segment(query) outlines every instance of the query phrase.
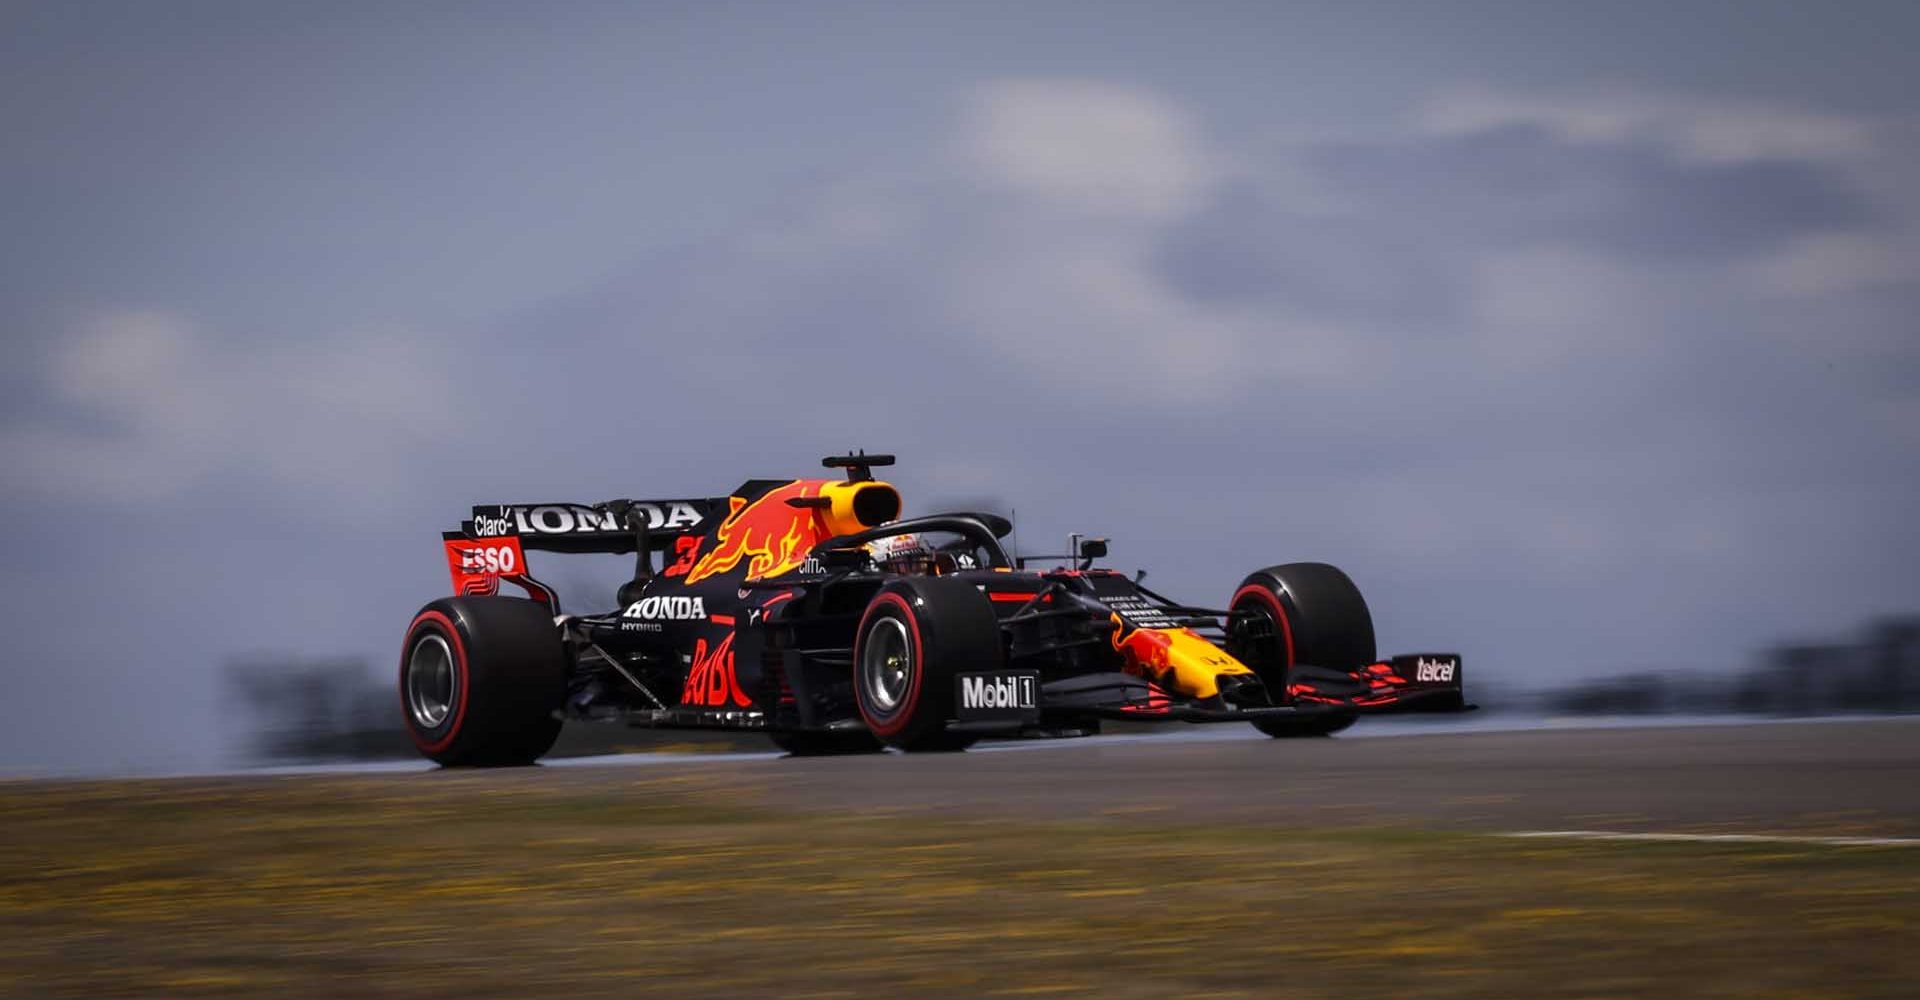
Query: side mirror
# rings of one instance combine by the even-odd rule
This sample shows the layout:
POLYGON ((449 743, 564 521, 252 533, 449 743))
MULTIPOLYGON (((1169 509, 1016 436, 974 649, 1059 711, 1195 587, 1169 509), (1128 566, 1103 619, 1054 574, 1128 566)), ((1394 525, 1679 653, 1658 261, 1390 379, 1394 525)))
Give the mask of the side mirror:
POLYGON ((1081 560, 1090 560, 1107 557, 1109 549, 1107 538, 1086 538, 1080 540, 1078 555, 1081 560))

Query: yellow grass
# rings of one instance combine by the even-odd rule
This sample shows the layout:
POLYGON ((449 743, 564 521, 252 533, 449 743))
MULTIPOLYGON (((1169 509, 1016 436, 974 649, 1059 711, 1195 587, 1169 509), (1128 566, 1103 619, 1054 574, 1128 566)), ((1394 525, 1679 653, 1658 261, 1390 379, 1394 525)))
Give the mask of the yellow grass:
POLYGON ((1065 824, 792 814, 738 806, 681 775, 568 780, 415 774, 384 777, 0 785, 0 994, 34 996, 588 997, 754 995, 811 996, 1786 997, 1913 996, 1920 962, 1920 851, 1520 842, 1426 832, 1193 826, 1171 813, 1136 813, 1065 824))

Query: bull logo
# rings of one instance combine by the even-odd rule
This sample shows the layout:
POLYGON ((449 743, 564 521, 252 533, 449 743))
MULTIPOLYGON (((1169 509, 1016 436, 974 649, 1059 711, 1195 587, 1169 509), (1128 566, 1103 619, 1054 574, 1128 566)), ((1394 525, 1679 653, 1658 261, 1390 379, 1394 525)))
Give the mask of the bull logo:
POLYGON ((747 579, 758 579, 790 572, 801 565, 810 549, 825 535, 813 510, 788 505, 790 499, 819 496, 823 481, 801 480, 773 489, 750 503, 738 497, 729 498, 730 512, 715 532, 713 546, 687 571, 684 583, 693 584, 708 577, 732 571, 745 561, 747 579))
POLYGON ((735 661, 733 649, 734 633, 730 632, 710 648, 705 638, 697 640, 692 662, 681 700, 682 705, 716 708, 750 708, 753 702, 741 687, 735 672, 735 661))
POLYGON ((1159 683, 1191 697, 1208 698, 1218 694, 1220 676, 1250 674, 1251 670, 1190 629, 1129 628, 1124 618, 1115 614, 1110 616, 1114 629, 1111 641, 1113 649, 1121 655, 1125 672, 1159 683))

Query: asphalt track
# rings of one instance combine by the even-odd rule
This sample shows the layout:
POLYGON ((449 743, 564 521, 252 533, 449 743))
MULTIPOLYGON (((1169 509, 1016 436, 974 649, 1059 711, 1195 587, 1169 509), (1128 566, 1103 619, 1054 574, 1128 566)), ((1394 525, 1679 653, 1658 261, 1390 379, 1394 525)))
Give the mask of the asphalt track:
MULTIPOLYGON (((1542 831, 1920 837, 1920 718, 1660 727, 1442 731, 1374 729, 1374 736, 1276 742, 1232 726, 1197 729, 1191 738, 1122 737, 1012 744, 956 755, 887 755, 806 759, 737 755, 665 761, 682 781, 729 792, 744 803, 823 811, 857 810, 960 817, 1003 815, 1050 819, 1125 819, 1165 822, 1235 821, 1282 826, 1397 826, 1503 832, 1542 831)), ((518 772, 491 772, 460 780, 552 782, 617 790, 641 773, 604 759, 518 772)), ((424 772, 397 780, 434 780, 440 775, 424 772)))
POLYGON ((1468 716, 1365 721, 1335 739, 1272 741, 1240 725, 1181 726, 1164 733, 983 744, 964 754, 789 758, 776 753, 641 753, 550 761, 537 768, 494 771, 442 771, 423 761, 295 767, 177 775, 235 785, 286 777, 355 775, 379 783, 452 781, 487 786, 528 782, 635 795, 662 778, 723 793, 741 804, 811 811, 895 812, 928 816, 1253 823, 1278 826, 1399 826, 1507 833, 1607 833, 1912 839, 1920 847, 1920 716, 1758 721, 1723 718, 1607 721, 1468 716))

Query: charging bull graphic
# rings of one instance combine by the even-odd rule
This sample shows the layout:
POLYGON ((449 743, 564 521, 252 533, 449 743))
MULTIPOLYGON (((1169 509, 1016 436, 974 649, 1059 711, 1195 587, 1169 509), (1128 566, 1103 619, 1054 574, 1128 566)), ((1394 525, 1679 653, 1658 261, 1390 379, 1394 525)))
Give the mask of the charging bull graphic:
POLYGON ((730 499, 730 512, 715 533, 712 547, 687 571, 685 582, 691 584, 732 570, 746 560, 748 578, 762 578, 788 572, 800 566, 809 550, 825 537, 822 523, 813 509, 791 505, 790 500, 820 497, 824 481, 801 480, 773 489, 750 503, 736 496, 730 499))
POLYGON ((776 487, 750 500, 737 495, 729 497, 729 513, 713 534, 711 544, 686 573, 686 585, 736 570, 744 562, 746 579, 760 579, 784 574, 799 568, 815 545, 835 536, 850 534, 896 520, 901 506, 897 491, 888 483, 869 479, 855 481, 795 480, 776 487))

